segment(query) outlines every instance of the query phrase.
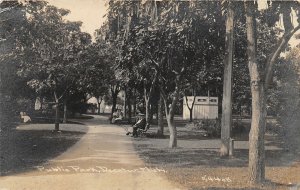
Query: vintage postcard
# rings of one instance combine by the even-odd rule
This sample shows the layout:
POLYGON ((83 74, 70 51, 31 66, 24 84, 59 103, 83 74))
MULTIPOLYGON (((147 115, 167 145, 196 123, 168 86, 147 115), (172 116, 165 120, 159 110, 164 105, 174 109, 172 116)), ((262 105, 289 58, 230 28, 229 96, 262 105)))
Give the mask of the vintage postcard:
POLYGON ((0 190, 159 190, 244 189, 270 190, 277 189, 296 190, 300 188, 300 2, 296 0, 285 1, 267 0, 258 1, 204 0, 0 0, 0 190))

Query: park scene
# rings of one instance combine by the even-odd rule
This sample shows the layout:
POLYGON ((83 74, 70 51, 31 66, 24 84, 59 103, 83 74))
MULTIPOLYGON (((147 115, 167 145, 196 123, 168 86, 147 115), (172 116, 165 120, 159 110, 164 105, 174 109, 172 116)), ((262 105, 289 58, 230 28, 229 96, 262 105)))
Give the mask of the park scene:
POLYGON ((1 0, 0 8, 0 190, 158 190, 243 189, 247 190, 300 189, 300 21, 300 2, 296 0, 286 1, 238 1, 222 0, 218 1, 174 0, 47 0, 1 0))

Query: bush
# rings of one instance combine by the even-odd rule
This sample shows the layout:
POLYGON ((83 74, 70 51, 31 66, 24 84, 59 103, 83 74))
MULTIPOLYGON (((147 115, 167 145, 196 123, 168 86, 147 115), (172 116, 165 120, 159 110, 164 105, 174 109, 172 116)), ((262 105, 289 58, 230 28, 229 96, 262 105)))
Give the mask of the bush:
POLYGON ((195 129, 199 130, 203 130, 206 131, 207 135, 211 137, 220 137, 221 135, 221 124, 220 119, 201 119, 203 120, 198 120, 194 122, 195 129))

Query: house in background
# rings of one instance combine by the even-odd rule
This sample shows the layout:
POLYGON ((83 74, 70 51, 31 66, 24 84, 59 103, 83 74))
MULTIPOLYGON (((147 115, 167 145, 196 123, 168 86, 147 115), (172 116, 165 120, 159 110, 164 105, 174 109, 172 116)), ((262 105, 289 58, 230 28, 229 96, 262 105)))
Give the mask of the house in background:
MULTIPOLYGON (((103 99, 100 105, 100 113, 110 113, 111 107, 111 106, 106 105, 105 99, 104 101, 103 99)), ((97 107, 96 110, 91 111, 90 109, 89 112, 92 113, 98 113, 98 108, 99 110, 97 100, 95 97, 92 97, 88 99, 87 103, 95 105, 97 107)))
MULTIPOLYGON (((116 104, 116 109, 119 109, 123 111, 123 114, 125 110, 124 109, 125 94, 124 91, 120 91, 118 95, 117 106, 116 104)), ((112 105, 108 105, 108 103, 103 99, 100 105, 100 113, 111 113, 112 107, 112 105)), ((94 97, 89 97, 87 103, 92 104, 94 104, 96 107, 96 109, 92 111, 93 110, 89 110, 89 113, 98 113, 98 106, 97 99, 94 97)))
MULTIPOLYGON (((218 118, 218 97, 197 96, 196 96, 194 105, 193 110, 193 119, 214 119, 218 118)), ((183 99, 184 100, 183 105, 183 119, 186 120, 190 118, 190 110, 188 109, 187 102, 190 108, 191 107, 194 99, 194 96, 187 96, 188 103, 186 100, 185 96, 183 99)))

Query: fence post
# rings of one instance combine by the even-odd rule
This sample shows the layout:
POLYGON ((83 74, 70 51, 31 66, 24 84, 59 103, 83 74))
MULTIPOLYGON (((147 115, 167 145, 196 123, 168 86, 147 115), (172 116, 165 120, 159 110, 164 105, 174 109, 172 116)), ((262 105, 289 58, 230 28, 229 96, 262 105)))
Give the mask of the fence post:
POLYGON ((233 156, 234 146, 234 139, 230 138, 229 151, 229 156, 233 156))

